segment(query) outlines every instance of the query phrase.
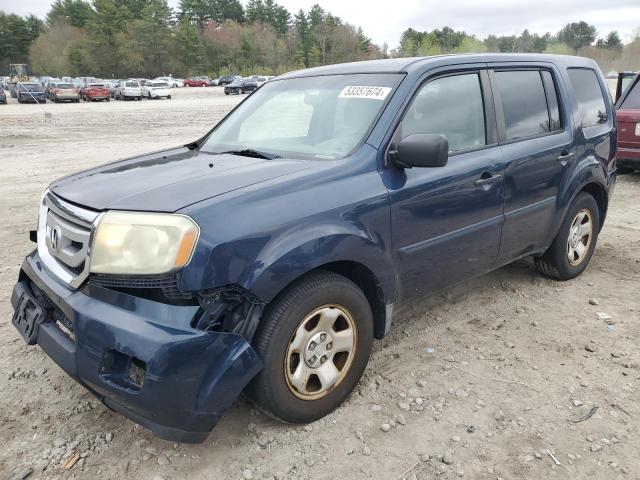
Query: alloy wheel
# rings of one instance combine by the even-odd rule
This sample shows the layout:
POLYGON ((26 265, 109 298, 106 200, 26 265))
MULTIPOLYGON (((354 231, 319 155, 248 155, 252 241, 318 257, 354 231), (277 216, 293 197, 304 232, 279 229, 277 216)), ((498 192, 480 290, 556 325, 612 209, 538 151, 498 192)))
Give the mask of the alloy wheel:
POLYGON ((583 261, 586 256, 592 241, 594 225, 592 214, 588 209, 582 209, 576 214, 569 230, 569 234, 567 242, 567 254, 569 262, 572 266, 578 265, 583 261))

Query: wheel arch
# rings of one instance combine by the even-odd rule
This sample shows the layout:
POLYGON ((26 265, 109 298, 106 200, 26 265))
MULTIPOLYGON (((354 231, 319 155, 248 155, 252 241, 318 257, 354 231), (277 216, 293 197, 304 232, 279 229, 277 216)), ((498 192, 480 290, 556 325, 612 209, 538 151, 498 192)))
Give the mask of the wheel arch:
POLYGON ((340 259, 320 263, 278 285, 277 290, 272 287, 266 290, 264 285, 258 282, 251 286, 250 291, 266 301, 267 305, 273 302, 293 285, 312 273, 320 271, 329 271, 343 276, 351 280, 362 290, 370 305, 374 321, 374 337, 380 339, 384 337, 390 328, 395 300, 395 287, 383 278, 379 270, 377 275, 372 268, 361 261, 355 260, 340 259))
POLYGON ((335 261, 318 266, 312 272, 324 270, 329 271, 344 276, 356 284, 364 293, 370 305, 374 322, 374 338, 381 339, 386 334, 392 318, 387 318, 388 313, 383 291, 380 282, 374 273, 365 265, 356 261, 346 260, 341 261, 335 261))
POLYGON ((581 192, 585 192, 593 196, 598 206, 599 212, 599 229, 601 229, 604 223, 608 208, 608 195, 606 190, 603 185, 598 182, 594 181, 583 186, 576 194, 574 198, 581 192))

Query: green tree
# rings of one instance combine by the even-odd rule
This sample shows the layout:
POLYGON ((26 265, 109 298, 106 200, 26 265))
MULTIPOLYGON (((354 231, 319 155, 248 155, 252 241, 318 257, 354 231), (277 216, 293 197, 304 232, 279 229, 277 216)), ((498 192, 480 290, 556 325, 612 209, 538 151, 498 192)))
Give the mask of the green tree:
POLYGON ((242 21, 244 18, 244 10, 239 0, 180 0, 180 18, 194 24, 201 29, 209 22, 213 21, 218 23, 222 23, 226 20, 242 21))
POLYGON ((46 21, 49 26, 53 25, 61 20, 64 20, 68 24, 75 27, 84 27, 90 19, 93 12, 90 4, 83 0, 56 0, 52 5, 46 17, 46 21))
POLYGON ((197 28, 188 22, 182 21, 175 30, 175 39, 172 49, 172 54, 179 62, 179 68, 182 73, 186 75, 199 73, 203 68, 205 61, 205 47, 197 28))
POLYGON ((607 36, 603 43, 602 47, 611 50, 622 51, 623 45, 619 35, 617 31, 611 31, 607 36))
POLYGON ((25 17, 12 14, 7 14, 0 11, 0 67, 5 72, 9 63, 27 63, 29 49, 32 43, 44 29, 44 23, 36 17, 32 15, 25 17))
POLYGON ((301 8, 294 17, 294 22, 293 20, 294 27, 297 37, 297 42, 296 55, 298 62, 301 62, 304 67, 309 67, 310 54, 312 46, 311 28, 309 18, 301 8))
POLYGON ((557 36, 557 41, 564 43, 575 51, 577 52, 582 47, 590 45, 594 42, 597 36, 597 30, 595 26, 590 25, 583 21, 576 22, 565 25, 560 31, 557 36))

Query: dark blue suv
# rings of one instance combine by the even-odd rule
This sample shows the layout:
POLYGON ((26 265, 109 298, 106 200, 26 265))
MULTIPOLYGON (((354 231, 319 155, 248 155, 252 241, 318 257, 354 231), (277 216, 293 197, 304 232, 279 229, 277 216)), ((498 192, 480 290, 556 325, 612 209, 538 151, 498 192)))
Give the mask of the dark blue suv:
POLYGON ((164 438, 187 442, 201 442, 241 391, 245 390, 259 407, 276 418, 295 423, 310 422, 334 410, 354 388, 367 365, 373 340, 388 333, 396 306, 530 255, 544 275, 560 280, 572 279, 588 267, 615 183, 615 113, 597 64, 585 58, 537 55, 460 55, 353 63, 294 72, 270 81, 240 104, 208 134, 192 144, 114 163, 57 180, 43 193, 37 230, 31 234, 38 247, 25 260, 12 296, 15 325, 29 344, 38 344, 69 374, 112 408, 164 438))

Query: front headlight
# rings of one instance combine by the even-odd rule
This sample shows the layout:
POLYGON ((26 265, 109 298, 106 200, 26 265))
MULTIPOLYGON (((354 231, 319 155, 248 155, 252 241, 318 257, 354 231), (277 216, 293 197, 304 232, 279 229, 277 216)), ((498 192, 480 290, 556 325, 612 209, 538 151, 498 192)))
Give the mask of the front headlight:
POLYGON ((109 211, 102 215, 97 226, 91 248, 90 261, 90 272, 106 274, 142 274, 146 275, 167 273, 182 268, 190 262, 199 234, 199 226, 187 216, 174 214, 109 211))

